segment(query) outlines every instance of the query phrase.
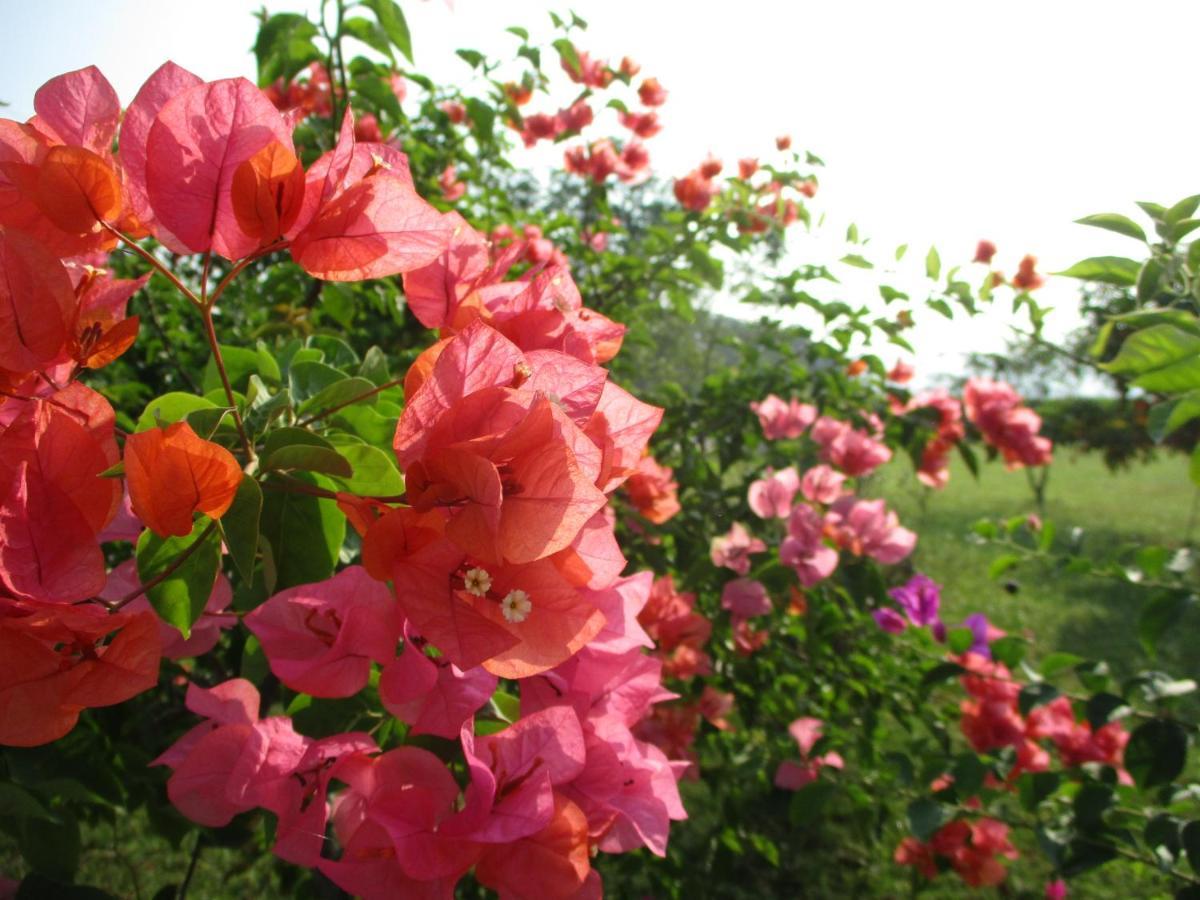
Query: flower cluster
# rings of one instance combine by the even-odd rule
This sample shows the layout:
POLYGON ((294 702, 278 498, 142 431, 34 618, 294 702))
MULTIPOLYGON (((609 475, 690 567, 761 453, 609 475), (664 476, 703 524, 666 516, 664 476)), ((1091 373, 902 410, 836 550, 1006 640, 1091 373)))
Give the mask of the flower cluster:
POLYGON ((1000 858, 1015 859, 1020 856, 1008 837, 1008 825, 990 818, 982 817, 973 820, 957 819, 941 827, 926 844, 907 836, 895 850, 894 859, 898 864, 913 866, 927 879, 934 879, 939 873, 938 859, 944 859, 966 884, 972 887, 996 886, 1005 880, 1007 871, 1000 858))
POLYGON ((978 753, 1012 746, 1016 752, 1017 763, 1011 777, 1022 772, 1048 771, 1052 760, 1041 742, 1047 740, 1056 748, 1061 765, 1071 768, 1091 761, 1118 768, 1121 780, 1128 782, 1128 775, 1120 771, 1124 749, 1130 735, 1118 721, 1109 722, 1096 729, 1087 721, 1077 720, 1069 697, 1059 697, 1047 704, 1033 708, 1026 716, 1021 713, 1018 700, 1023 685, 1014 679, 1005 665, 970 651, 958 660, 967 671, 960 681, 970 697, 962 702, 960 728, 978 753))
POLYGON ((1041 427, 1041 418, 1031 409, 1022 405, 1021 397, 1010 384, 983 378, 973 378, 968 380, 963 390, 963 402, 968 420, 979 429, 986 441, 1000 452, 1009 468, 1045 466, 1050 463, 1052 456, 1052 441, 1038 434, 1041 427))
MULTIPOLYGON (((276 85, 267 94, 242 78, 208 83, 168 62, 147 81, 125 114, 107 81, 93 68, 63 75, 39 90, 31 123, 0 122, 0 150, 17 161, 0 172, 0 306, 8 317, 0 347, 0 743, 32 746, 62 737, 86 708, 118 703, 157 683, 160 659, 207 654, 235 622, 218 527, 249 480, 270 479, 274 467, 257 459, 225 372, 221 372, 241 447, 234 452, 180 420, 118 434, 109 403, 74 379, 117 358, 135 339, 138 321, 124 307, 145 280, 112 280, 102 268, 106 252, 122 241, 167 276, 204 317, 214 355, 213 306, 232 278, 253 260, 284 251, 308 274, 331 281, 403 275, 409 309, 442 337, 418 356, 403 380, 406 401, 392 444, 407 489, 401 498, 324 492, 358 532, 362 563, 270 595, 243 616, 273 674, 287 689, 310 698, 346 698, 367 691, 412 734, 457 741, 470 782, 461 790, 444 761, 423 749, 354 732, 315 739, 298 732, 288 715, 261 716, 259 691, 244 679, 188 688, 187 708, 204 719, 155 761, 172 769, 168 797, 191 820, 215 828, 248 809, 266 809, 278 817, 275 852, 365 896, 449 896, 467 871, 505 896, 599 896, 591 854, 645 848, 664 854, 670 821, 685 817, 675 782, 687 767, 633 732, 662 699, 663 660, 643 653, 655 644, 638 620, 653 595, 650 572, 627 576, 608 507, 612 493, 636 475, 630 494, 651 520, 663 521, 679 509, 670 477, 646 452, 663 413, 616 386, 602 366, 621 348, 624 327, 585 307, 563 259, 537 232, 504 247, 418 197, 403 153, 378 141, 378 126, 347 111, 335 146, 305 169, 292 147, 293 117, 277 107, 327 115, 330 96, 314 67, 305 86, 276 85), (149 591, 194 555, 213 559, 214 582, 188 586, 203 606, 168 620, 149 591), (137 240, 149 236, 174 252, 204 254, 203 286, 194 293, 137 240), (476 734, 476 717, 503 680, 519 699, 502 730, 476 734), (108 572, 101 543, 137 540, 139 557, 108 572), (206 276, 214 255, 233 265, 211 295, 206 276), (507 277, 518 260, 532 264, 519 279, 507 277)), ((674 634, 669 598, 652 626, 676 675, 705 668, 704 633, 674 634)), ((446 196, 462 192, 452 167, 441 178, 446 196)), ((665 91, 648 81, 644 102, 661 104, 665 91)), ((585 59, 579 75, 588 84, 604 80, 585 59)))

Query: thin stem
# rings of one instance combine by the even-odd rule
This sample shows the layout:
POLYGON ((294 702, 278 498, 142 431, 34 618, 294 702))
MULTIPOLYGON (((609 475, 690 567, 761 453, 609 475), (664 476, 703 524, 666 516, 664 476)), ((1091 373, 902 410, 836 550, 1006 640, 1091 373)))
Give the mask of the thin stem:
POLYGON ((232 386, 227 372, 218 342, 212 317, 211 306, 202 306, 201 311, 207 337, 213 356, 214 363, 220 377, 234 419, 235 425, 249 460, 253 460, 255 456, 253 445, 248 436, 240 413, 238 409, 232 386))
POLYGON ((131 238, 106 223, 101 223, 105 229, 118 238, 153 267, 159 273, 165 276, 192 304, 198 308, 202 305, 200 299, 185 285, 159 260, 152 254, 131 238))
MULTIPOLYGON (((305 494, 323 499, 340 500, 339 494, 281 474, 277 480, 268 480, 261 483, 262 487, 279 491, 305 494)), ((381 495, 353 495, 363 499, 383 503, 404 503, 407 499, 406 493, 396 495, 385 496, 381 495)))
POLYGON ((113 603, 108 604, 109 612, 115 612, 164 581, 176 572, 205 542, 215 529, 218 521, 212 520, 200 535, 171 562, 163 571, 113 603))
POLYGON ((177 896, 177 900, 185 900, 192 879, 196 869, 203 841, 203 832, 198 832, 187 870, 183 881, 180 886, 177 896))
POLYGON ((303 427, 325 418, 347 407, 362 401, 383 391, 404 384, 404 378, 397 378, 364 392, 336 405, 322 410, 296 422, 296 427, 303 427))

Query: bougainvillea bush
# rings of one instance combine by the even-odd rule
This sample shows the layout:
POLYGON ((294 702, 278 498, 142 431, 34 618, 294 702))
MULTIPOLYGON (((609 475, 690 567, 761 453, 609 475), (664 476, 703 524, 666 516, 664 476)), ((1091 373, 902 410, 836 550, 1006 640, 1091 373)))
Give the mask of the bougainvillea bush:
MULTIPOLYGON (((906 249, 873 261, 853 228, 845 257, 788 268, 787 229, 812 226, 821 161, 785 137, 728 167, 709 156, 687 173, 654 172, 652 139, 666 123, 670 90, 628 57, 614 64, 587 50, 583 20, 553 16, 548 42, 515 25, 516 69, 464 48, 472 91, 437 85, 411 68, 411 37, 397 4, 376 0, 313 21, 288 12, 263 18, 256 49, 260 78, 207 81, 166 61, 132 98, 120 98, 95 67, 64 73, 38 89, 30 122, 0 121, 0 823, 9 842, 0 897, 109 896, 79 859, 110 827, 121 858, 183 848, 184 864, 132 889, 165 898, 193 894, 398 897, 847 896, 962 884, 1059 897, 1088 869, 1126 865, 1155 890, 1193 896, 1200 832, 1188 770, 1190 681, 1151 671, 1117 684, 1103 664, 1002 633, 981 610, 960 622, 943 619, 940 586, 911 565, 921 536, 877 494, 873 473, 904 456, 923 491, 945 488, 952 458, 1044 473, 1054 454, 1037 415, 1007 383, 971 378, 960 392, 908 388, 920 361, 903 335, 918 315, 980 315, 1001 294, 1041 327, 1036 260, 1026 255, 1009 279, 991 267, 996 248, 984 240, 971 263, 944 271, 936 249, 919 261, 930 293, 916 300, 888 284, 906 249), (718 292, 767 308, 808 308, 810 327, 723 320, 706 303, 718 292), (835 295, 845 268, 878 273, 885 312, 835 295), (522 152, 541 141, 562 144, 564 169, 547 183, 522 173, 522 152), (198 888, 206 853, 225 869, 198 888)), ((1195 253, 1181 244, 1196 203, 1150 209, 1163 239, 1134 278, 1146 309, 1122 319, 1131 334, 1107 366, 1163 400, 1156 437, 1193 419, 1195 253)), ((1045 564, 1146 586, 1141 632, 1148 650, 1192 599, 1191 565, 1148 548, 1134 567, 1071 555, 1048 522, 1034 516, 976 525, 974 539, 999 545, 992 573, 1045 564)), ((1139 266, 1102 257, 1065 274, 1113 283, 1139 266)), ((1136 224, 1111 215, 1090 221, 1129 234, 1136 224)))

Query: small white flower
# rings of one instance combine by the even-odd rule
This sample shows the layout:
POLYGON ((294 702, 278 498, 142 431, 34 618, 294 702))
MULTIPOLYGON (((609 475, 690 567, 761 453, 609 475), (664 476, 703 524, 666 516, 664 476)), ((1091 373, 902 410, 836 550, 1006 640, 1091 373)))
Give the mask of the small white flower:
POLYGON ((533 607, 529 596, 524 590, 514 589, 507 594, 501 602, 502 615, 509 623, 520 623, 526 620, 533 607))
POLYGON ((491 578, 489 573, 485 570, 481 568, 473 568, 468 570, 464 577, 465 590, 469 593, 477 597, 484 597, 491 588, 491 578))

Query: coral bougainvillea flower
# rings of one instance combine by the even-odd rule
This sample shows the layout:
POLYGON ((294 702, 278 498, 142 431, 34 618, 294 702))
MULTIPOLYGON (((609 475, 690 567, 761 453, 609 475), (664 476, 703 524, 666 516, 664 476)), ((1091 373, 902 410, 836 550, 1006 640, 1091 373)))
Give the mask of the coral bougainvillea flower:
POLYGON ((1013 286, 1024 291, 1036 290, 1045 284, 1045 278, 1036 271, 1037 259, 1031 255, 1026 255, 1020 261, 1017 272, 1012 279, 1013 286))
POLYGON ((642 517, 655 524, 663 524, 682 510, 677 496, 678 484, 672 477, 673 470, 660 464, 650 455, 646 455, 639 462, 636 468, 625 483, 624 488, 631 503, 642 517))
POLYGON ((318 697, 349 697, 366 687, 372 660, 382 665, 392 661, 401 632, 400 612, 390 592, 360 566, 350 566, 326 581, 293 587, 276 594, 245 617, 246 626, 259 640, 273 673, 291 689, 318 697))
POLYGON ((972 261, 986 265, 990 264, 997 250, 996 246, 993 242, 983 239, 978 242, 974 257, 972 261))
POLYGON ((83 709, 120 703, 154 686, 157 682, 161 650, 156 616, 147 612, 110 614, 96 606, 65 606, 35 602, 16 602, 0 599, 0 686, 0 744, 12 746, 36 746, 54 741, 71 731, 83 709))
POLYGON ((752 537, 744 525, 740 523, 734 523, 727 534, 715 537, 711 540, 710 555, 714 565, 727 567, 741 575, 746 575, 750 568, 750 555, 765 552, 767 548, 766 544, 760 539, 752 537))
POLYGON ((794 467, 789 467, 778 472, 768 472, 766 477, 752 482, 748 494, 748 499, 751 510, 760 517, 765 519, 776 518, 787 518, 790 512, 793 499, 801 486, 800 477, 794 467))
POLYGON ((750 407, 759 419, 765 437, 769 440, 799 437, 816 420, 816 410, 813 406, 800 403, 796 398, 786 401, 771 393, 761 401, 751 403, 750 407))
POLYGON ((194 512, 201 512, 217 520, 229 509, 243 475, 241 468, 231 453, 218 445, 200 438, 186 422, 180 421, 163 428, 153 428, 130 435, 125 442, 125 471, 131 504, 136 515, 156 534, 186 536, 192 532, 194 512))
POLYGON ((113 410, 102 396, 78 383, 38 399, 9 401, 16 413, 0 436, 0 581, 17 597, 67 603, 93 596, 105 586, 105 563, 97 539, 114 517, 121 503, 120 481, 97 476, 118 461, 113 410))

